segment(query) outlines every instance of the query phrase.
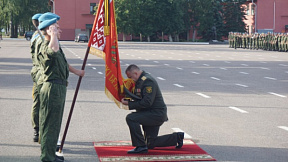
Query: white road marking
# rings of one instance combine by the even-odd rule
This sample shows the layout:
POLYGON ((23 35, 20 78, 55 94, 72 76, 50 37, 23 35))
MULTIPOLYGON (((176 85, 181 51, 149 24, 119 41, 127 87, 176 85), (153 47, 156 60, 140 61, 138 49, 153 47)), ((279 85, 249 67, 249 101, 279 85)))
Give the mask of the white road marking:
POLYGON ((284 72, 287 73, 288 73, 288 71, 284 72))
POLYGON ((173 84, 178 87, 183 88, 184 86, 177 84, 173 84))
POLYGON ((205 66, 211 66, 208 64, 202 64, 205 66))
POLYGON ((221 79, 214 77, 209 77, 212 79, 217 80, 221 80, 221 79))
POLYGON ((159 63, 159 61, 158 61, 154 61, 152 62, 159 63))
POLYGON ((239 108, 230 106, 229 108, 242 113, 249 113, 247 111, 240 109, 239 108))
POLYGON ((188 62, 195 63, 194 61, 190 61, 188 62))
POLYGON ((173 128, 171 129, 175 132, 184 132, 184 139, 192 139, 192 136, 191 136, 184 131, 179 128, 173 128))
POLYGON ((183 68, 177 67, 175 67, 179 70, 183 70, 183 68))
POLYGON ((244 64, 240 64, 243 66, 248 66, 250 65, 244 64))
POLYGON ((93 64, 88 64, 86 65, 91 66, 93 64))
POLYGON ((287 96, 282 95, 272 92, 268 92, 268 93, 279 97, 286 98, 287 96))
POLYGON ((98 72, 98 74, 104 74, 102 72, 98 72))
POLYGON ((268 68, 264 67, 260 67, 260 69, 267 70, 271 70, 268 68))
POLYGON ((223 70, 228 70, 225 68, 219 68, 223 70))
POLYGON ((197 72, 192 72, 190 73, 197 74, 201 74, 197 72))
POLYGON ((96 70, 96 67, 92 67, 92 69, 96 70))
POLYGON ((266 79, 274 80, 278 80, 275 78, 267 77, 263 77, 266 79))
POLYGON ((171 66, 168 64, 163 64, 166 66, 171 66))
POLYGON ((239 73, 243 74, 247 74, 246 75, 250 73, 244 72, 239 72, 239 73))
POLYGON ((166 80, 164 78, 158 77, 156 77, 160 80, 166 80))
POLYGON ((278 126, 278 128, 283 129, 287 131, 288 131, 288 127, 286 126, 278 126))
POLYGON ((201 93, 196 93, 196 94, 201 96, 205 98, 211 98, 211 97, 201 93))
POLYGON ((247 85, 239 84, 235 84, 235 85, 243 87, 249 87, 247 85))
POLYGON ((278 64, 281 66, 286 66, 284 67, 288 66, 288 65, 282 64, 278 64))

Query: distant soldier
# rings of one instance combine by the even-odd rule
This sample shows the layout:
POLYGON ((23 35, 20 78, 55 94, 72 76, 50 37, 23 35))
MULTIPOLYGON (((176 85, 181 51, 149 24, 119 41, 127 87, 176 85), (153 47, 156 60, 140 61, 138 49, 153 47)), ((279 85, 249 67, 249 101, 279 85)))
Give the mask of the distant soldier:
POLYGON ((242 47, 243 49, 247 48, 246 41, 246 37, 247 33, 244 33, 242 36, 242 47))
POLYGON ((237 49, 238 43, 238 37, 237 33, 234 33, 234 39, 233 37, 234 45, 234 49, 237 49))
MULTIPOLYGON (((40 100, 39 96, 40 90, 41 88, 38 86, 37 81, 39 80, 40 74, 43 72, 40 70, 40 66, 37 60, 37 54, 40 46, 42 42, 41 35, 36 30, 32 36, 30 48, 31 48, 32 63, 33 65, 31 71, 31 75, 33 83, 33 88, 32 93, 33 101, 31 114, 32 116, 32 126, 34 130, 34 135, 33 140, 34 142, 38 142, 39 138, 39 118, 40 100)), ((33 25, 37 28, 39 24, 38 18, 43 14, 37 13, 39 14, 35 14, 32 18, 32 21, 33 25)))

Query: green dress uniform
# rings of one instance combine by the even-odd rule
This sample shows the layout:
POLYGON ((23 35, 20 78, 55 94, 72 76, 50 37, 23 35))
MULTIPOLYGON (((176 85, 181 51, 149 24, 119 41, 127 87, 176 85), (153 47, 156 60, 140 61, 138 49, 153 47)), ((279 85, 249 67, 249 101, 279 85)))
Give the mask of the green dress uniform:
POLYGON ((177 133, 174 133, 161 136, 158 136, 159 131, 160 127, 164 122, 168 120, 167 113, 167 108, 163 98, 159 87, 155 79, 147 73, 143 71, 136 83, 135 88, 134 94, 142 98, 137 100, 137 99, 128 102, 129 109, 137 111, 131 113, 126 116, 126 121, 129 128, 133 146, 145 146, 147 145, 150 150, 156 147, 176 146, 178 137, 177 133), (140 125, 142 125, 144 136, 143 136, 140 125))
POLYGON ((57 146, 57 142, 59 135, 63 114, 64 107, 65 103, 67 81, 69 74, 68 64, 66 60, 65 56, 61 48, 56 53, 50 48, 48 47, 49 41, 45 40, 42 44, 40 48, 39 52, 37 56, 41 66, 43 70, 43 83, 42 87, 40 91, 40 104, 41 102, 40 111, 40 131, 41 153, 41 161, 54 161, 55 157, 55 151, 57 146))
MULTIPOLYGON (((41 89, 37 88, 40 86, 36 83, 39 79, 41 72, 39 63, 37 59, 37 55, 40 45, 41 47, 42 40, 39 34, 40 33, 35 32, 34 33, 31 40, 31 46, 32 63, 33 65, 31 70, 31 74, 33 82, 33 89, 32 94, 33 92, 33 96, 32 113, 31 111, 32 119, 31 117, 32 122, 32 126, 35 131, 35 135, 36 137, 36 132, 38 137, 39 125, 39 110, 40 106, 39 91, 41 89)), ((39 141, 37 140, 39 139, 34 139, 35 142, 39 141)))

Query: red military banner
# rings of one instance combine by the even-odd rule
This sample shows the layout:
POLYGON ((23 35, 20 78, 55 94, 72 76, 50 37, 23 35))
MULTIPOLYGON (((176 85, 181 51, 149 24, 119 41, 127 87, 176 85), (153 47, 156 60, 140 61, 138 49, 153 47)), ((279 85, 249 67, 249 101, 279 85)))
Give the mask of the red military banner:
POLYGON ((114 4, 114 0, 100 0, 99 5, 94 23, 93 28, 90 39, 88 45, 90 49, 89 53, 100 57, 105 60, 105 93, 109 99, 115 102, 118 107, 124 109, 128 109, 128 107, 122 104, 121 100, 124 96, 123 83, 127 89, 131 91, 133 89, 134 85, 133 81, 129 79, 124 81, 121 71, 120 61, 118 49, 117 27, 116 25, 114 4))

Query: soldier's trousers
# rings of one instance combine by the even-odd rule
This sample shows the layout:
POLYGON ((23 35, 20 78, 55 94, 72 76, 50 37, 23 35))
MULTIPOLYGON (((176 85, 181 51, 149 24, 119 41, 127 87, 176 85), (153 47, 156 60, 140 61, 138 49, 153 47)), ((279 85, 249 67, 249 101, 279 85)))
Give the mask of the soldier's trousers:
POLYGON ((160 127, 163 123, 163 120, 160 119, 149 111, 142 111, 138 112, 133 112, 127 115, 126 117, 126 121, 129 128, 132 142, 133 147, 134 146, 148 146, 149 149, 153 149, 155 147, 159 147, 176 146, 177 144, 177 133, 174 133, 161 136, 158 136, 159 131, 160 127), (142 133, 141 128, 141 124, 143 129, 144 135, 142 133))
POLYGON ((40 105, 39 90, 37 85, 34 81, 33 86, 33 101, 32 108, 31 117, 32 125, 33 129, 39 128, 39 113, 40 105))
POLYGON ((41 104, 40 109, 40 131, 41 153, 41 160, 44 161, 54 161, 55 159, 55 153, 60 130, 65 102, 66 94, 66 86, 64 85, 57 84, 48 82, 44 82, 40 92, 40 100, 41 104))

